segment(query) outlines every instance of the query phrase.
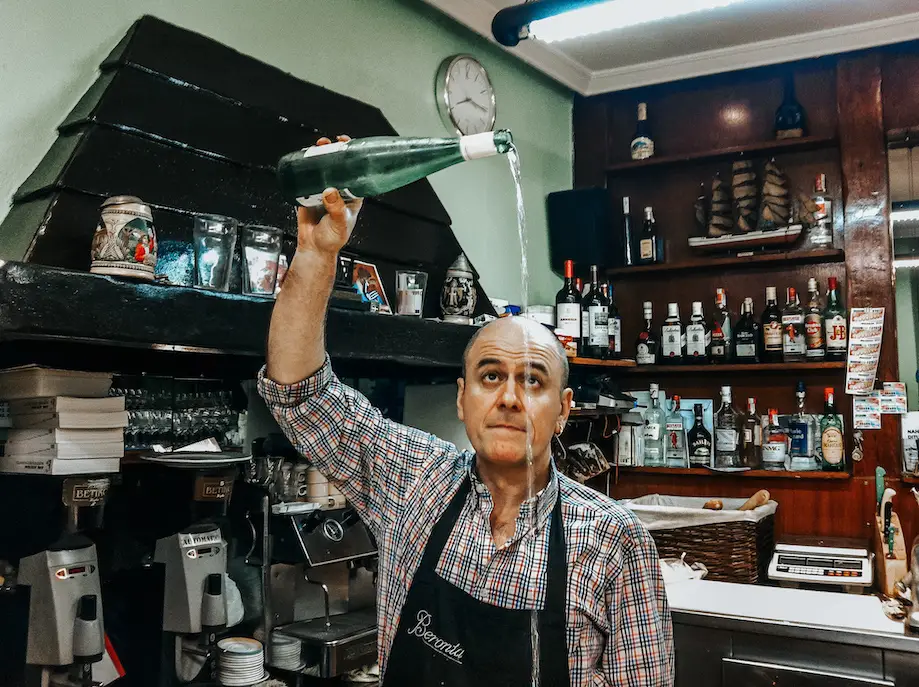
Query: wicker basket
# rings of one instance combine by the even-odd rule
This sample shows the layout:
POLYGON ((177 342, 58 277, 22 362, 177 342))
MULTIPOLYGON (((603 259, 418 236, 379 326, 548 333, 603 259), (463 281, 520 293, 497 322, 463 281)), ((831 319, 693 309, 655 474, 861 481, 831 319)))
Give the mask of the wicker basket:
MULTIPOLYGON (((708 569, 707 580, 754 584, 766 578, 766 572, 774 547, 774 519, 775 505, 773 501, 771 508, 763 507, 763 511, 746 520, 700 524, 683 527, 673 527, 672 517, 669 526, 661 527, 659 523, 650 524, 649 529, 658 549, 661 558, 678 558, 685 552, 687 563, 702 562, 708 569)), ((642 501, 660 496, 655 495, 632 501, 630 505, 643 521, 647 521, 643 514, 642 501)), ((705 498, 684 499, 673 497, 662 497, 671 500, 699 502, 696 508, 709 499, 705 498)), ((715 517, 715 513, 721 513, 727 516, 730 510, 717 512, 707 511, 706 516, 715 517)), ((726 509, 730 509, 733 499, 723 499, 726 509)))

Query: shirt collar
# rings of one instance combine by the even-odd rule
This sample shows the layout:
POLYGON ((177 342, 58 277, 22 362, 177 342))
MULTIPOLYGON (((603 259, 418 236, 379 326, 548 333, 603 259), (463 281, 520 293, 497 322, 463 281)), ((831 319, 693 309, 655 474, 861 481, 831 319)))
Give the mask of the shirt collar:
MULTIPOLYGON (((553 460, 550 458, 549 475, 549 483, 533 497, 525 500, 521 505, 514 537, 508 541, 508 545, 516 541, 529 532, 532 526, 532 515, 535 507, 536 513, 535 526, 538 532, 546 527, 559 495, 559 486, 558 473, 553 460)), ((492 497, 487 487, 477 475, 475 459, 469 465, 469 475, 472 487, 471 492, 475 499, 478 508, 490 514, 493 507, 492 497)))

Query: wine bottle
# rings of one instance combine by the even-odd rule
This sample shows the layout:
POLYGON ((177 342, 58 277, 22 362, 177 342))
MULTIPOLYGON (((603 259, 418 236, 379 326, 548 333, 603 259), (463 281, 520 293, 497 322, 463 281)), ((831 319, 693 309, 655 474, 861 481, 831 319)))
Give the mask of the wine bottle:
POLYGON ((759 342, 760 338, 759 327, 753 316, 753 299, 748 297, 743 300, 741 312, 734 335, 734 356, 737 363, 759 363, 759 342))
POLYGON ((644 365, 652 365, 658 362, 659 341, 653 327, 652 302, 643 302, 643 314, 645 321, 645 326, 639 335, 636 344, 636 363, 641 366, 644 365))
POLYGON ((639 246, 639 264, 652 264, 662 262, 662 258, 658 253, 658 247, 659 243, 658 239, 656 222, 653 215, 653 207, 644 207, 644 219, 640 235, 639 246))
POLYGON ((631 142, 630 151, 632 160, 640 160, 647 159, 653 156, 655 152, 654 142, 651 136, 650 127, 647 120, 647 104, 643 102, 638 104, 637 113, 637 123, 636 132, 631 142))
POLYGON ((838 281, 836 277, 830 277, 828 281, 829 288, 826 308, 824 312, 824 318, 826 333, 826 358, 832 360, 846 360, 848 339, 847 332, 847 312, 840 297, 838 287, 838 281))
POLYGON ((285 155, 279 160, 277 174, 283 195, 290 201, 305 206, 321 206, 324 189, 331 187, 337 188, 344 199, 380 195, 423 178, 435 172, 464 161, 508 153, 514 145, 509 130, 500 130, 455 138, 417 138, 385 136, 363 138, 311 147, 285 155))
POLYGON ((574 337, 580 349, 581 329, 581 306, 582 298, 576 287, 574 279, 574 264, 572 260, 566 260, 564 264, 564 272, 565 276, 563 286, 558 292, 555 299, 556 307, 556 327, 563 334, 574 337))
POLYGON ((612 359, 620 359, 622 356, 622 335, 621 316, 615 301, 613 286, 610 282, 607 290, 609 303, 608 310, 608 321, 609 343, 607 358, 612 359))
POLYGON ((730 360, 732 353, 733 333, 730 313, 727 304, 726 291, 722 288, 716 288, 715 310, 712 321, 711 334, 710 359, 715 363, 725 363, 730 360))
POLYGON ((796 99, 793 73, 787 72, 784 81, 784 98, 775 115, 775 135, 777 139, 799 138, 807 135, 807 130, 805 114, 803 108, 796 99))
POLYGON ((590 269, 591 279, 591 286, 588 295, 584 298, 583 307, 587 312, 588 327, 586 335, 586 351, 582 354, 589 358, 602 359, 606 357, 609 346, 608 313, 609 302, 600 288, 597 265, 592 265, 590 269))
POLYGON ((781 362, 783 353, 782 315, 777 305, 776 287, 766 287, 766 306, 762 315, 761 320, 763 339, 763 353, 762 358, 763 362, 781 362))
POLYGON ((625 196, 622 200, 623 210, 623 226, 624 262, 626 266, 633 266, 635 263, 633 255, 633 248, 632 244, 633 240, 632 233, 630 215, 630 204, 629 197, 625 196))

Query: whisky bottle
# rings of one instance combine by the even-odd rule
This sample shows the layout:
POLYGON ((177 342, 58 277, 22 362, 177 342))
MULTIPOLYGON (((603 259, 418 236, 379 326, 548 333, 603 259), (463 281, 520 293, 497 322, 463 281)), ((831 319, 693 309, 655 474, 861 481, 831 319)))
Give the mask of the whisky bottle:
POLYGON ((694 424, 688 433, 689 461, 690 467, 712 467, 712 440, 710 432, 704 427, 703 416, 703 408, 702 404, 694 404, 694 424))
POLYGON ((785 470, 788 451, 788 437, 786 431, 780 425, 778 419, 778 410, 771 407, 768 411, 768 424, 763 441, 762 456, 762 465, 765 470, 785 470))
POLYGON ((826 308, 824 312, 824 318, 826 334, 826 358, 830 360, 845 360, 847 355, 848 336, 847 319, 847 312, 841 300, 838 290, 838 281, 836 277, 830 277, 828 281, 829 287, 826 308))
POLYGON ((766 306, 761 318, 763 345, 763 353, 762 358, 763 362, 781 362, 783 353, 783 343, 782 316, 777 305, 776 289, 774 286, 766 287, 766 306))
POLYGON ((653 156, 655 152, 654 140, 651 136, 650 128, 647 118, 647 104, 644 102, 639 102, 637 109, 637 120, 636 131, 631 142, 630 149, 630 155, 633 160, 640 160, 647 159, 653 156))
POLYGON ((277 174, 284 198, 304 206, 322 206, 322 192, 329 187, 337 188, 345 200, 383 194, 423 178, 433 173, 464 161, 508 153, 514 147, 510 131, 501 130, 453 138, 417 138, 386 136, 370 137, 306 148, 283 156, 278 163, 277 174))
POLYGON ((723 288, 716 288, 715 310, 712 321, 711 334, 710 356, 712 363, 725 363, 730 361, 732 353, 733 335, 730 313, 728 309, 726 293, 723 288))
POLYGON ((677 364, 682 362, 686 341, 679 314, 679 308, 677 303, 668 303, 668 315, 662 326, 661 335, 661 363, 668 364, 677 364))
POLYGON ((653 208, 649 206, 644 208, 644 219, 639 240, 639 264, 653 264, 663 262, 662 242, 658 234, 658 230, 653 213, 653 208))
POLYGON ((782 313, 782 345, 784 362, 800 362, 805 360, 806 354, 806 349, 804 325, 804 311, 800 304, 795 287, 788 287, 787 292, 787 301, 782 313))
POLYGON ((692 302, 692 313, 690 321, 686 328, 686 362, 692 364, 702 364, 708 362, 708 349, 710 342, 710 335, 705 320, 701 302, 692 302))
POLYGON ((658 360, 659 343, 658 338, 653 326, 652 302, 643 302, 643 314, 645 322, 645 327, 639 334, 636 343, 636 363, 640 366, 657 364, 658 360))
POLYGON ((721 386, 721 406, 715 416, 715 441, 714 468, 739 467, 738 443, 741 418, 739 414, 732 404, 732 392, 730 386, 721 386))
POLYGON ((842 419, 836 410, 834 396, 834 389, 829 387, 824 389, 825 402, 824 413, 821 417, 819 425, 820 437, 819 450, 823 471, 841 471, 845 470, 844 449, 844 439, 842 419))
POLYGON ((823 306, 820 295, 817 280, 811 277, 808 281, 809 299, 805 315, 805 324, 806 360, 817 362, 825 359, 824 319, 823 306))
POLYGON ((741 312, 734 335, 734 353, 735 361, 739 363, 759 363, 760 334, 759 327, 753 316, 753 299, 748 297, 743 300, 741 312))

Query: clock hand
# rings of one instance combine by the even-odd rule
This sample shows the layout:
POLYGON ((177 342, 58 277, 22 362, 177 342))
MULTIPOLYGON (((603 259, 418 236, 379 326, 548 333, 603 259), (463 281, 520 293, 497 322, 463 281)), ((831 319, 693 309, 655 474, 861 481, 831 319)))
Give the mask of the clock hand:
MULTIPOLYGON (((471 102, 473 106, 481 110, 482 111, 487 113, 488 111, 487 109, 475 101, 471 99, 468 99, 468 103, 469 102, 471 102)), ((467 102, 467 101, 463 101, 463 102, 467 102)))

